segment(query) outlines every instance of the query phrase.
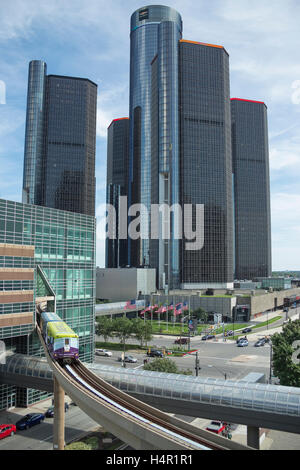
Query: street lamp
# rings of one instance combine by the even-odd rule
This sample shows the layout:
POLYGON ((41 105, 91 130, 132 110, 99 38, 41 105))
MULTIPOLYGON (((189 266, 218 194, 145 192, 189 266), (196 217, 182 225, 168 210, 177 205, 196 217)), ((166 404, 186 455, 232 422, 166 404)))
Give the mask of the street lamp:
POLYGON ((202 367, 199 367, 200 362, 198 356, 198 350, 196 353, 195 366, 196 376, 198 376, 198 373, 201 368, 202 367))

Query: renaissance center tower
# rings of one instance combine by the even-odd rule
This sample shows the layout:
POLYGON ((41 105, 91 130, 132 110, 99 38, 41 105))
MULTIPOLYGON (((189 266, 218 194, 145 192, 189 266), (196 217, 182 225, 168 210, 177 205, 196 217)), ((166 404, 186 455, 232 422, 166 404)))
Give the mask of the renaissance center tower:
POLYGON ((135 204, 140 204, 140 228, 141 236, 139 240, 129 240, 128 255, 128 264, 132 266, 150 266, 153 250, 159 253, 160 264, 158 268, 159 283, 163 282, 171 287, 180 284, 180 262, 179 240, 174 238, 176 227, 176 217, 171 218, 170 237, 167 241, 161 237, 154 241, 156 247, 151 247, 149 215, 152 198, 153 186, 157 185, 157 203, 172 206, 180 203, 179 184, 179 114, 178 79, 178 55, 179 41, 182 35, 182 18, 174 9, 164 6, 152 5, 136 10, 131 17, 130 85, 130 99, 129 114, 130 120, 129 143, 129 177, 128 200, 129 207, 135 204), (156 131, 156 139, 151 131, 153 124, 153 97, 157 95, 157 115, 155 119, 156 131), (153 154, 157 155, 158 180, 153 181, 153 154), (153 74, 155 70, 157 88, 153 88, 153 74))

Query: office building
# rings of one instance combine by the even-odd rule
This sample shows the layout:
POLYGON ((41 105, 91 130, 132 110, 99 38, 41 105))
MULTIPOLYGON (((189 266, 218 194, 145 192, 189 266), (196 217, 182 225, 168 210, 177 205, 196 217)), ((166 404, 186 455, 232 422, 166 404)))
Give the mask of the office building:
MULTIPOLYGON (((124 177, 128 177, 128 208, 140 203, 139 222, 140 236, 134 239, 128 235, 127 258, 129 267, 153 267, 157 272, 157 287, 166 291, 177 289, 231 289, 235 277, 249 279, 259 276, 267 276, 270 271, 270 241, 268 150, 266 109, 262 103, 250 110, 246 118, 240 116, 244 100, 230 100, 229 55, 223 46, 182 39, 182 22, 180 14, 170 7, 151 5, 136 10, 131 17, 129 124, 129 146, 128 169, 118 166, 124 177), (191 248, 187 227, 202 239, 191 248), (160 211, 154 222, 152 210, 155 205, 160 211), (255 228, 255 214, 260 220, 255 228), (248 229, 244 223, 244 217, 248 218, 248 229), (259 199, 264 201, 257 210, 259 199), (253 156, 258 148, 259 157, 253 156), (247 167, 245 161, 254 163, 247 167), (265 165, 259 172, 258 165, 265 165), (160 210, 164 205, 168 210, 160 210), (244 246, 249 243, 249 249, 244 246)), ((108 186, 108 201, 119 200, 118 187, 108 186)), ((110 130, 108 145, 110 149, 114 147, 114 139, 110 130)), ((114 260, 110 266, 118 266, 116 255, 112 254, 109 260, 114 260)), ((111 254, 118 253, 117 243, 112 244, 111 254)), ((128 228, 134 219, 134 214, 128 214, 128 228)))
POLYGON ((234 98, 231 100, 232 118, 232 143, 234 190, 235 234, 235 279, 253 279, 257 277, 271 277, 271 230, 270 197, 269 160, 268 142, 267 107, 263 102, 234 98))
MULTIPOLYGON (((175 225, 173 219, 171 223, 171 238, 164 241, 160 236, 158 241, 159 259, 163 261, 158 265, 153 265, 150 243, 150 227, 149 216, 151 203, 155 203, 152 198, 153 185, 160 190, 155 192, 158 203, 179 204, 179 110, 178 81, 178 46, 182 31, 182 21, 178 12, 166 6, 152 5, 136 10, 131 17, 130 89, 129 108, 130 125, 129 144, 129 192, 128 196, 129 206, 136 203, 141 204, 140 225, 141 236, 139 240, 129 240, 129 265, 135 267, 146 266, 155 267, 158 271, 158 280, 160 285, 178 286, 180 281, 180 260, 179 241, 174 238, 175 225), (156 152, 158 170, 155 175, 157 179, 153 182, 152 155, 153 140, 151 128, 153 121, 151 113, 151 101, 153 100, 152 83, 153 68, 156 68, 157 80, 157 147, 153 152, 156 152)), ((162 225, 158 230, 162 231, 162 225)))
POLYGON ((87 79, 53 75, 47 75, 47 67, 44 62, 33 60, 29 65, 27 107, 24 164, 23 187, 22 203, 40 205, 95 216, 95 153, 97 85, 87 79))
MULTIPOLYGON (((81 360, 92 363, 94 348, 94 310, 95 288, 95 217, 43 207, 18 203, 0 199, 0 340, 4 342, 8 352, 42 357, 43 352, 39 339, 35 331, 36 317, 36 304, 47 301, 47 308, 55 311, 79 336, 79 353, 81 360)), ((0 409, 16 406, 26 406, 39 400, 46 395, 37 390, 21 389, 14 386, 0 385, 0 409)))
MULTIPOLYGON (((127 245, 127 238, 120 239, 120 211, 122 210, 120 206, 120 196, 128 197, 128 167, 129 145, 129 118, 119 118, 112 121, 108 129, 107 154, 107 187, 106 202, 114 208, 114 214, 112 218, 114 237, 110 237, 106 239, 106 268, 112 268, 124 267, 128 264, 127 245)), ((126 229, 127 227, 127 203, 122 215, 125 217, 126 229)))
MULTIPOLYGON (((182 287, 191 289, 208 287, 225 288, 233 286, 233 233, 232 186, 231 129, 229 73, 229 57, 227 51, 221 46, 181 40, 179 48, 180 54, 179 74, 180 78, 180 141, 181 163, 180 174, 182 208, 186 204, 204 205, 204 242, 202 250, 187 250, 184 238, 182 245, 182 287)), ((195 211, 191 215, 193 228, 196 224, 195 211)))

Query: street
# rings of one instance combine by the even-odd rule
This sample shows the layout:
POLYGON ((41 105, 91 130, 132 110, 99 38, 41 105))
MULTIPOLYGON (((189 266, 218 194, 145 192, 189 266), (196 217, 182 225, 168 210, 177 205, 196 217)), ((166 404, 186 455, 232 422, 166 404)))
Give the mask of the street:
MULTIPOLYGON (((220 339, 217 343, 213 340, 203 341, 198 337, 191 340, 191 350, 198 351, 198 357, 200 364, 199 376, 219 378, 225 378, 225 373, 227 379, 237 380, 252 372, 258 372, 266 374, 267 379, 269 375, 270 359, 270 349, 268 345, 261 347, 254 347, 255 340, 249 340, 249 346, 243 348, 237 347, 235 342, 230 341, 224 342, 220 339)), ((192 352, 181 357, 170 356, 176 363, 179 369, 184 370, 190 369, 195 376, 195 367, 196 353, 192 352)), ((121 367, 121 363, 116 360, 121 356, 121 352, 113 351, 112 357, 95 356, 95 363, 100 364, 113 365, 117 367, 121 367)), ((146 355, 134 350, 126 352, 137 359, 137 363, 126 363, 126 367, 135 369, 142 368, 146 355)), ((151 342, 151 346, 170 348, 174 341, 174 338, 164 337, 155 337, 151 342)), ((148 361, 152 361, 156 358, 148 358, 148 361)))
MULTIPOLYGON (((0 440, 0 451, 5 450, 53 450, 53 418, 46 418, 42 423, 23 431, 17 431, 14 436, 0 440)), ((77 406, 70 405, 69 409, 65 414, 65 441, 69 442, 82 436, 84 433, 94 429, 99 428, 99 424, 94 421, 77 406)), ((17 408, 12 410, 4 411, 0 412, 0 423, 15 423, 23 416, 28 413, 39 412, 44 413, 51 404, 51 399, 50 399, 26 409, 17 408)))

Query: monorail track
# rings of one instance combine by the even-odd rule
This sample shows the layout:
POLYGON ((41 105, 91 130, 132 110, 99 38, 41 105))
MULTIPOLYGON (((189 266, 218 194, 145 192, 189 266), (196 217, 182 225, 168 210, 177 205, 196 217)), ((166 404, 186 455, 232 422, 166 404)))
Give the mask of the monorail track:
MULTIPOLYGON (((166 433, 175 440, 177 440, 186 444, 187 448, 203 450, 225 450, 224 446, 213 444, 207 440, 201 438, 181 429, 178 427, 166 422, 166 414, 157 410, 155 417, 152 413, 145 411, 145 405, 140 402, 141 406, 134 405, 128 402, 128 396, 122 397, 123 393, 117 389, 113 391, 111 390, 113 387, 109 385, 103 380, 97 377, 91 372, 79 361, 73 365, 67 367, 71 374, 71 370, 75 371, 78 380, 82 380, 93 389, 102 394, 103 398, 111 403, 114 403, 133 416, 141 418, 160 432, 166 433)), ((138 403, 140 401, 134 400, 138 403)))
POLYGON ((174 450, 250 450, 250 448, 213 434, 208 431, 199 429, 175 417, 169 415, 125 393, 94 374, 78 360, 70 365, 61 365, 56 361, 52 361, 42 337, 39 327, 37 325, 37 331, 44 348, 48 363, 61 386, 72 399, 93 419, 132 447, 139 449, 174 450), (124 435, 129 440, 124 439, 124 435))

